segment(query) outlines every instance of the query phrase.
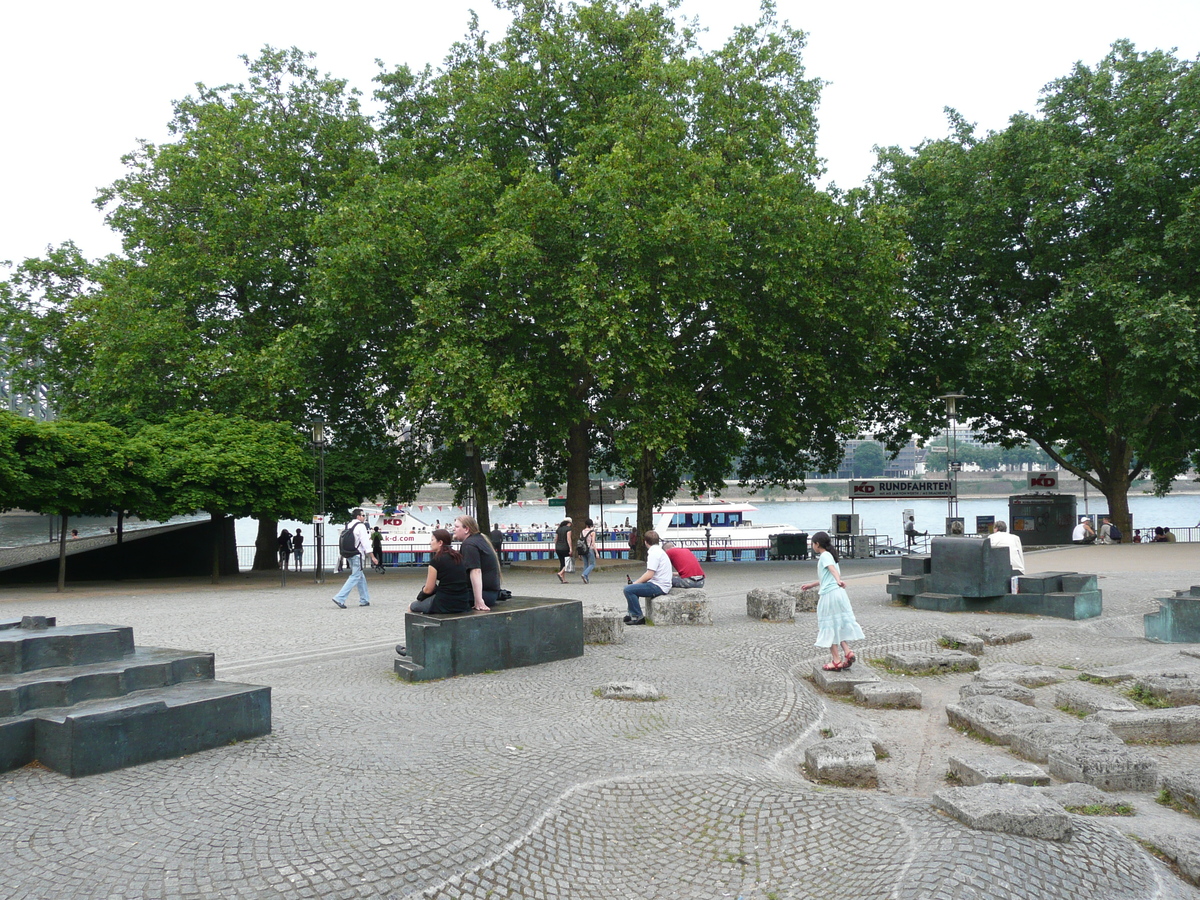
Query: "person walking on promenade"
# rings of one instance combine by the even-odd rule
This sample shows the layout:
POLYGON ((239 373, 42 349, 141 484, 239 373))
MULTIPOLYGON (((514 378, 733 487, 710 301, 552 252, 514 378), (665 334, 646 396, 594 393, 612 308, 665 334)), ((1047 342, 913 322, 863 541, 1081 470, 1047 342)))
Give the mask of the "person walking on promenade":
POLYGON ((590 517, 585 519, 585 527, 580 536, 577 547, 584 567, 581 574, 581 581, 586 584, 590 583, 589 577, 596 565, 596 531, 594 522, 590 517))
POLYGON ((649 530, 641 537, 647 548, 647 569, 639 579, 626 586, 623 590, 629 613, 623 618, 626 625, 643 625, 646 621, 638 598, 651 598, 667 594, 672 588, 672 569, 670 561, 665 551, 660 545, 659 535, 653 530, 649 530))
POLYGON ((678 547, 670 541, 664 542, 663 546, 675 572, 672 581, 672 586, 678 588, 703 588, 705 581, 705 574, 693 551, 678 547))
POLYGON ((572 543, 572 521, 569 517, 562 520, 557 529, 555 540, 555 550, 560 563, 560 570, 556 573, 561 583, 566 583, 567 563, 573 556, 572 543))
POLYGON ((383 536, 378 526, 375 526, 370 535, 370 539, 372 552, 376 560, 375 565, 381 575, 383 572, 382 563, 383 559, 382 544, 383 536))
POLYGON ((296 571, 302 571, 303 551, 304 538, 301 531, 298 527, 292 538, 293 555, 296 571))
POLYGON ((864 639, 864 635, 854 616, 837 564, 838 556, 828 533, 823 531, 815 534, 811 540, 814 551, 818 554, 818 581, 804 584, 800 587, 804 590, 819 586, 818 616, 818 633, 814 646, 829 647, 833 659, 822 667, 829 672, 850 669, 856 657, 848 641, 864 639))
POLYGON ((364 562, 369 556, 372 565, 377 564, 377 559, 371 552, 368 542, 366 516, 361 508, 357 508, 352 511, 352 520, 348 528, 354 535, 356 554, 346 559, 350 574, 345 583, 332 602, 341 609, 347 608, 345 601, 353 588, 357 586, 359 594, 359 606, 365 607, 370 605, 364 562))

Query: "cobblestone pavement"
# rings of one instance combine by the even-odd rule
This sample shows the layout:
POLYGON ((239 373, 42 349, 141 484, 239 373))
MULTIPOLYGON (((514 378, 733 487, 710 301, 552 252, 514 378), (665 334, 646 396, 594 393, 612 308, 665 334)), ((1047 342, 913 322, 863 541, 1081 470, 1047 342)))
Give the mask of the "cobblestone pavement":
MULTIPOLYGON (((707 590, 715 608, 713 627, 631 627, 620 645, 592 646, 577 660, 423 684, 406 684, 392 675, 393 645, 402 637, 404 608, 424 574, 415 570, 370 577, 372 607, 338 610, 329 600, 340 582, 314 586, 310 576, 240 577, 215 587, 199 581, 79 586, 59 595, 43 587, 0 589, 0 619, 27 614, 57 615, 60 625, 93 622, 132 625, 138 644, 216 652, 218 679, 271 685, 274 729, 270 736, 187 757, 74 780, 35 766, 0 775, 0 850, 7 862, 0 898, 24 898, 744 898, 1195 898, 1200 894, 1130 838, 1200 833, 1200 820, 1156 804, 1151 794, 1120 795, 1138 810, 1132 818, 1077 818, 1073 838, 1060 843, 969 829, 932 808, 928 797, 944 785, 949 753, 983 747, 947 727, 944 709, 970 674, 917 679, 925 698, 922 710, 868 710, 819 694, 805 676, 826 653, 814 648, 815 616, 800 613, 794 625, 755 622, 744 615, 747 590, 813 579, 813 563, 711 565, 707 590), (799 772, 806 746, 821 739, 822 728, 869 722, 888 748, 877 791, 815 786, 799 772), (612 680, 648 681, 666 695, 659 703, 600 700, 593 689, 612 680)), ((1003 615, 940 614, 893 606, 882 588, 890 562, 846 561, 851 598, 868 640, 857 651, 863 664, 894 647, 932 647, 942 631, 983 625, 1029 628, 1035 640, 988 649, 982 663, 1017 662, 1081 668, 1104 665, 1200 670, 1200 660, 1143 640, 1140 615, 1155 608, 1150 593, 1200 583, 1200 545, 1145 548, 1086 548, 1030 554, 1030 568, 1099 572, 1104 593, 1104 616, 1083 622, 1003 615)), ((588 584, 559 585, 549 570, 514 570, 506 581, 518 595, 576 598, 621 610, 625 568, 599 570, 588 584)), ((1200 767, 1196 745, 1146 747, 1167 771, 1200 767)), ((1038 706, 1054 710, 1051 688, 1037 690, 1038 706)))

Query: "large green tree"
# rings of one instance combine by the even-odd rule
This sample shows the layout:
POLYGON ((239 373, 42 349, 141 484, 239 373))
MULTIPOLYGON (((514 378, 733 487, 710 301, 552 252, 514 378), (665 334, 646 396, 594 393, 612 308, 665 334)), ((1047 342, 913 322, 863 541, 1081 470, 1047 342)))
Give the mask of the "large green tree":
POLYGON ((568 515, 587 515, 589 462, 596 447, 609 471, 625 471, 638 486, 643 528, 652 504, 676 492, 682 472, 692 472, 698 489, 720 486, 733 458, 741 454, 746 478, 760 483, 798 478, 814 457, 835 455, 839 433, 848 430, 857 398, 870 389, 889 350, 891 288, 901 236, 887 228, 888 211, 817 191, 814 110, 820 84, 803 75, 803 34, 777 22, 769 4, 756 25, 740 29, 720 51, 706 54, 663 6, 611 0, 574 4, 511 1, 512 27, 495 43, 473 28, 438 73, 401 70, 383 76, 385 174, 358 184, 355 197, 328 216, 330 297, 385 306, 412 326, 393 330, 390 357, 409 366, 384 395, 421 439, 465 459, 462 447, 503 463, 498 472, 536 473, 550 492, 566 482, 568 515))
POLYGON ((952 112, 953 134, 907 153, 895 148, 882 153, 878 186, 881 196, 904 210, 913 250, 907 284, 917 303, 911 312, 910 343, 895 377, 901 418, 930 426, 941 414, 940 394, 961 389, 960 418, 970 418, 974 429, 1009 445, 1029 438, 1056 462, 1103 492, 1118 525, 1129 534, 1127 492, 1131 481, 1148 468, 1164 491, 1200 445, 1200 121, 1200 67, 1166 52, 1138 53, 1129 42, 1118 42, 1097 66, 1080 65, 1045 89, 1038 115, 1015 115, 1005 130, 983 136, 952 112))

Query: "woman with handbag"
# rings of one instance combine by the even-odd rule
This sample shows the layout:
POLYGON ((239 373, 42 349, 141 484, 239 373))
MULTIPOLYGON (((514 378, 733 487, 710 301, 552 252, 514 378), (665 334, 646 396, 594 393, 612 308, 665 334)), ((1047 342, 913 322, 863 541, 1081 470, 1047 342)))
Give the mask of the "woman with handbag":
POLYGON ((555 551, 559 559, 560 567, 557 576, 562 584, 566 583, 565 574, 569 571, 568 564, 572 559, 573 554, 572 547, 572 521, 569 517, 562 520, 557 529, 555 541, 555 551))
POLYGON ((588 517, 585 521, 585 527, 577 543, 577 549, 584 565, 581 575, 582 582, 586 584, 590 583, 589 577, 596 565, 596 546, 595 527, 592 519, 588 517))

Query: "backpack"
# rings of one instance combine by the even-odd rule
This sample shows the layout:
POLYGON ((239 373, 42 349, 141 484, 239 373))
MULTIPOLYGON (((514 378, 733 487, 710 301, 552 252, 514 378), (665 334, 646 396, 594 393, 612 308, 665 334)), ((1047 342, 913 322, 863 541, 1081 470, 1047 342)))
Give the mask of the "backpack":
POLYGON ((1109 539, 1115 543, 1120 543, 1122 539, 1122 533, 1116 525, 1110 525, 1109 539))
POLYGON ((343 531, 340 537, 339 542, 340 555, 344 558, 352 558, 359 555, 356 538, 354 532, 356 527, 362 523, 356 522, 343 531))
POLYGON ((578 538, 576 544, 576 549, 579 555, 586 555, 589 551, 589 547, 587 537, 588 532, 586 532, 578 538))

